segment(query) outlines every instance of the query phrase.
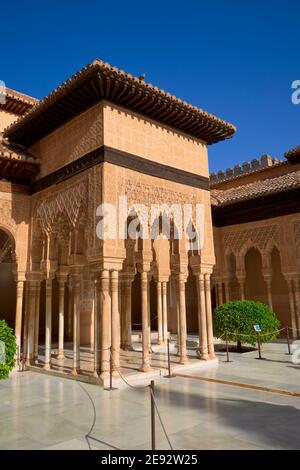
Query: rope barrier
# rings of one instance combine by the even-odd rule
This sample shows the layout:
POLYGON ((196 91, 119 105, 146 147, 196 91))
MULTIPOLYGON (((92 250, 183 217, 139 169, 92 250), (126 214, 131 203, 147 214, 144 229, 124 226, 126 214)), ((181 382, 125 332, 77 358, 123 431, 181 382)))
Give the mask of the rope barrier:
POLYGON ((152 396, 155 408, 161 425, 164 433, 169 445, 171 450, 175 450, 173 448, 170 440, 164 425, 160 414, 158 408, 153 391, 151 387, 150 388, 151 396, 152 396))
POLYGON ((135 386, 129 383, 123 376, 120 371, 120 367, 119 366, 117 367, 114 362, 113 359, 112 355, 112 351, 118 352, 118 351, 114 349, 110 349, 111 361, 112 361, 113 369, 117 371, 119 375, 126 385, 133 389, 145 389, 149 387, 149 385, 143 386, 135 386))
POLYGON ((91 435, 92 432, 95 426, 97 418, 96 412, 96 408, 93 400, 91 396, 87 390, 83 386, 79 381, 76 381, 80 388, 85 392, 89 399, 92 405, 93 411, 93 421, 91 426, 90 429, 86 435, 85 433, 85 437, 89 450, 92 450, 89 440, 90 439, 94 440, 103 444, 115 450, 123 450, 108 443, 95 438, 91 435))

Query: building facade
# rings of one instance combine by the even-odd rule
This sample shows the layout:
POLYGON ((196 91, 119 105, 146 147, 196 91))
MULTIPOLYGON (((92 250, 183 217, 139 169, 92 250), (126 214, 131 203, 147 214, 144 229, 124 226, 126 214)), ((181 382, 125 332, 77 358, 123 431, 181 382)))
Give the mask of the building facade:
MULTIPOLYGON (((178 332, 178 354, 183 365, 187 360, 186 339, 188 328, 198 332, 202 360, 214 359, 211 302, 211 276, 215 262, 210 202, 207 145, 229 137, 236 131, 233 126, 164 92, 138 78, 96 60, 69 79, 39 103, 11 91, 2 107, 7 120, 14 121, 3 133, 1 158, 0 216, 4 264, 12 266, 11 290, 16 286, 14 323, 19 350, 23 349, 27 365, 38 362, 39 345, 44 347, 44 369, 51 368, 52 342, 58 342, 57 357, 63 359, 65 339, 73 343, 73 375, 80 371, 80 345, 90 345, 94 353, 94 376, 104 375, 108 372, 111 350, 115 369, 119 366, 120 349, 131 349, 132 324, 139 323, 142 333, 141 371, 151 371, 151 330, 156 330, 158 343, 165 341, 169 330, 178 332), (167 238, 159 229, 156 237, 123 239, 119 237, 97 238, 96 229, 99 218, 96 210, 103 202, 116 208, 120 196, 128 199, 127 227, 135 218, 150 234, 155 223, 159 228, 161 213, 145 227, 137 206, 147 206, 161 204, 201 204, 204 208, 204 243, 199 250, 190 250, 186 239, 174 235, 179 230, 170 214, 171 236, 167 238), (19 100, 22 116, 15 121, 14 104, 19 100), (187 288, 194 294, 186 299, 187 288), (25 105, 32 108, 26 113, 25 105)), ((3 317, 13 310, 13 295, 10 307, 1 312, 3 317)))
POLYGON ((279 159, 264 155, 260 160, 254 159, 251 163, 245 162, 242 166, 238 165, 231 169, 211 175, 211 192, 216 264, 214 274, 215 304, 234 299, 253 299, 269 305, 276 313, 283 327, 290 327, 293 338, 298 336, 300 324, 299 307, 299 270, 300 216, 299 212, 300 180, 300 147, 285 153, 284 159, 279 159))
MULTIPOLYGON (((83 344, 93 353, 93 376, 102 378, 109 372, 111 354, 114 369, 119 369, 120 351, 132 350, 132 330, 142 330, 141 372, 151 371, 151 338, 159 344, 166 342, 169 332, 178 334, 178 358, 183 365, 188 361, 186 344, 189 331, 199 335, 199 358, 206 361, 215 359, 212 324, 212 307, 233 298, 253 298, 271 304, 284 324, 290 325, 296 335, 299 327, 299 239, 300 217, 297 213, 300 162, 298 149, 290 153, 285 161, 276 161, 267 156, 259 163, 209 177, 207 146, 229 138, 235 133, 235 127, 143 81, 96 59, 40 101, 7 89, 5 103, 0 105, 1 144, 0 155, 0 315, 15 328, 19 352, 28 365, 38 364, 47 370, 51 369, 54 354, 58 361, 64 361, 66 341, 72 345, 72 374, 79 374, 83 344), (203 207, 203 242, 194 244, 183 234, 170 209, 173 204, 192 204, 191 225, 195 222, 195 206, 203 207), (135 236, 121 237, 120 232, 104 239, 98 236, 96 229, 103 216, 99 206, 119 207, 120 198, 126 198, 126 211, 121 232, 135 227, 135 236), (145 218, 141 207, 161 206, 154 218, 145 218), (165 234, 161 222, 163 216, 169 220, 169 237, 165 234), (141 232, 153 233, 155 227, 155 236, 141 237, 141 232)), ((195 238, 201 237, 194 229, 195 238)))

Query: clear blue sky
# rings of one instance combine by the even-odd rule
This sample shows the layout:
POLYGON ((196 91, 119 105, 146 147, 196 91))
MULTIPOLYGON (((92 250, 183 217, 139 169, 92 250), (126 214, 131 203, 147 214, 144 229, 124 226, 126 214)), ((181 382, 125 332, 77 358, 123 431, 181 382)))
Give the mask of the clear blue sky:
POLYGON ((136 75, 146 72, 146 80, 235 124, 239 130, 233 139, 210 147, 210 170, 214 171, 268 153, 282 158, 283 153, 300 143, 299 121, 300 117, 300 105, 296 106, 291 103, 291 82, 300 78, 300 37, 299 32, 300 2, 296 0, 254 0, 250 1, 226 0, 205 1, 201 0, 121 1, 72 0, 28 1, 1 2, 1 67, 0 78, 10 87, 40 98, 96 57, 136 75))

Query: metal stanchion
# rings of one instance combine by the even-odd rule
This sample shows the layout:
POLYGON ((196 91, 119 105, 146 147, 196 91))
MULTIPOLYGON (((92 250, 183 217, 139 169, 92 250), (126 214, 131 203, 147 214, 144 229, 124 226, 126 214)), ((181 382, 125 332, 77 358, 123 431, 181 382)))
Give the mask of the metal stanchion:
POLYGON ((152 379, 150 385, 151 405, 151 449, 154 450, 156 449, 156 439, 155 420, 155 410, 154 395, 155 387, 154 382, 152 379))
POLYGON ((226 361, 224 362, 231 362, 229 358, 229 351, 228 340, 228 336, 227 331, 225 335, 226 345, 226 361))
POLYGON ((168 363, 168 375, 164 376, 167 378, 173 378, 172 374, 171 373, 171 369, 170 352, 170 340, 168 337, 167 342, 167 347, 168 363))
POLYGON ((289 356, 291 353, 290 343, 289 332, 289 328, 288 326, 286 327, 287 333, 287 338, 288 352, 289 356))
POLYGON ((260 336, 259 332, 256 332, 257 337, 258 353, 259 357, 258 355, 258 359, 263 359, 261 355, 261 349, 260 336))
POLYGON ((113 386, 113 365, 112 354, 112 350, 111 346, 109 350, 110 352, 110 372, 109 387, 104 389, 104 390, 108 391, 112 391, 117 389, 114 387, 113 386))

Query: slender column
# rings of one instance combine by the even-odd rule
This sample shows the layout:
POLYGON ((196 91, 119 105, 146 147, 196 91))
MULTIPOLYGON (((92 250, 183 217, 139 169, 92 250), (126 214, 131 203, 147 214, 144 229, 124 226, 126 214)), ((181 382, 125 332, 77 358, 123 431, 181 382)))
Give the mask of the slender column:
POLYGON ((23 361, 26 361, 27 351, 28 338, 28 334, 29 318, 28 319, 29 310, 28 306, 29 300, 29 281, 26 281, 25 288, 25 293, 24 297, 25 297, 24 314, 24 318, 23 339, 23 361))
POLYGON ((67 325, 68 331, 68 340, 71 341, 72 337, 72 329, 73 309, 74 302, 73 295, 73 288, 71 276, 69 276, 68 287, 68 327, 67 325))
POLYGON ((206 308, 207 330, 208 348, 209 358, 211 359, 215 359, 214 347, 213 338, 212 314, 211 299, 210 276, 210 274, 205 274, 204 278, 205 282, 205 288, 206 308))
POLYGON ((296 311, 296 316, 298 324, 298 329, 300 329, 300 300, 299 283, 298 278, 294 278, 293 280, 294 284, 295 297, 296 311))
POLYGON ((205 291, 204 280, 204 276, 205 275, 201 274, 197 276, 198 284, 197 282, 198 292, 198 312, 199 334, 200 354, 200 358, 204 360, 209 360, 208 349, 207 329, 206 310, 205 291))
POLYGON ((124 336, 122 342, 121 348, 124 350, 133 350, 132 343, 132 299, 132 279, 125 279, 123 282, 123 294, 124 310, 123 314, 124 318, 124 328, 123 326, 124 336))
POLYGON ((293 338, 297 338, 297 322, 295 306, 294 300, 293 289, 293 282, 291 279, 287 279, 288 290, 289 298, 289 303, 291 316, 292 336, 293 338))
POLYGON ((225 303, 229 302, 230 301, 229 288, 229 283, 226 279, 224 282, 225 292, 225 303))
POLYGON ((22 280, 17 280, 16 299, 16 310, 15 327, 15 331, 17 347, 17 356, 18 361, 20 360, 21 348, 21 344, 22 322, 23 301, 24 289, 24 281, 22 280))
POLYGON ((113 370, 118 370, 120 366, 120 316, 118 300, 119 297, 118 292, 118 270, 112 270, 111 273, 111 334, 112 352, 113 370))
POLYGON ((109 373, 110 365, 110 349, 109 349, 111 345, 110 340, 110 330, 109 332, 110 324, 110 309, 109 286, 109 271, 104 269, 101 273, 101 300, 100 298, 101 306, 101 376, 105 376, 109 373))
POLYGON ((34 323, 35 321, 34 330, 34 352, 33 357, 34 361, 37 365, 38 361, 39 347, 39 328, 40 308, 40 290, 41 282, 37 280, 37 283, 35 296, 34 323))
POLYGON ((44 369, 50 369, 51 365, 51 355, 52 321, 52 278, 46 280, 46 306, 45 317, 46 315, 45 324, 45 358, 44 369))
POLYGON ((64 358, 64 319, 65 291, 65 279, 62 279, 58 281, 59 285, 59 335, 58 354, 57 359, 60 359, 59 360, 64 358))
POLYGON ((179 316, 180 338, 179 348, 180 362, 181 364, 185 364, 188 362, 186 345, 187 337, 186 314, 185 290, 185 281, 183 276, 180 273, 178 278, 179 288, 179 316))
POLYGON ((81 279, 79 275, 74 275, 73 278, 74 282, 73 289, 73 298, 74 302, 73 307, 73 365, 72 374, 77 375, 80 369, 80 321, 81 287, 81 279))
POLYGON ((34 281, 29 281, 28 292, 28 300, 26 308, 27 308, 28 328, 27 338, 26 353, 26 366, 30 365, 33 359, 34 339, 35 314, 34 310, 35 306, 35 296, 36 290, 34 281))
POLYGON ((217 306, 219 306, 223 304, 223 296, 222 287, 222 283, 218 282, 216 284, 217 303, 217 306))
POLYGON ((159 281, 157 281, 157 314, 158 334, 158 344, 162 344, 163 342, 163 325, 162 306, 162 283, 159 281))
POLYGON ((269 278, 265 278, 266 286, 267 286, 267 290, 268 304, 271 310, 272 309, 273 311, 272 293, 271 290, 271 279, 269 278))
POLYGON ((150 294, 150 284, 151 278, 152 277, 148 276, 147 291, 147 296, 148 314, 148 328, 149 332, 148 336, 149 342, 149 350, 150 354, 152 352, 151 337, 151 313, 150 294))
POLYGON ((152 370, 150 365, 149 342, 149 326, 148 303, 148 275, 146 271, 141 271, 141 293, 142 315, 142 340, 143 360, 141 368, 141 371, 147 372, 152 370))
POLYGON ((162 282, 162 301, 163 321, 163 340, 166 344, 167 341, 168 335, 168 324, 167 305, 167 284, 166 282, 162 282))
POLYGON ((94 368, 93 377, 99 377, 100 369, 100 352, 99 335, 100 327, 99 329, 100 315, 100 279, 94 278, 94 302, 93 307, 94 325, 94 342, 93 346, 94 350, 94 368))
POLYGON ((240 300, 245 300, 245 280, 243 279, 238 279, 240 291, 240 300))

